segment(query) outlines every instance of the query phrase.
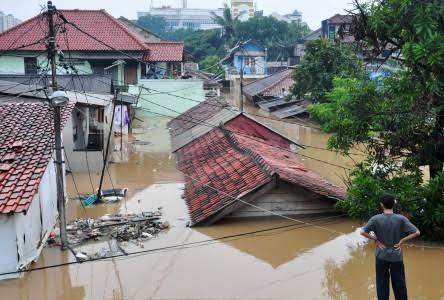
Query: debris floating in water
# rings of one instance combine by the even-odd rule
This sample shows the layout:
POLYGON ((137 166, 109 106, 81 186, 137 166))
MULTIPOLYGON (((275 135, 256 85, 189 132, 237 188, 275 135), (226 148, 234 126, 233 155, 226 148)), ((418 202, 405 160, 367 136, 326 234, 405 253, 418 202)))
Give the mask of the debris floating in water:
POLYGON ((78 219, 71 222, 67 225, 67 229, 69 244, 75 246, 81 245, 91 241, 99 241, 103 239, 114 239, 120 242, 128 242, 132 241, 141 242, 149 240, 170 227, 168 221, 161 221, 162 214, 161 209, 153 212, 144 212, 136 214, 132 213, 127 214, 105 215, 97 219, 78 219))

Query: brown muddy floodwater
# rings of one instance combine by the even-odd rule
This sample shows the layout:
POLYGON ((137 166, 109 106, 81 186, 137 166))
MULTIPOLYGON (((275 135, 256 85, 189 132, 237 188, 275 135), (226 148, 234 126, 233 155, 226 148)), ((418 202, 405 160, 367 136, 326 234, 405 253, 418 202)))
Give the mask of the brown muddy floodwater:
MULTIPOLYGON (((83 299, 375 299, 374 246, 366 243, 358 234, 359 224, 343 218, 317 220, 323 227, 297 226, 210 242, 208 240, 292 224, 287 220, 272 218, 266 219, 228 220, 211 227, 190 229, 186 227, 187 221, 186 207, 182 198, 183 178, 175 169, 175 160, 169 153, 168 133, 165 129, 166 119, 151 118, 134 131, 133 140, 151 142, 147 145, 136 144, 128 163, 112 164, 109 169, 114 187, 129 187, 130 193, 126 200, 116 204, 100 205, 84 210, 76 199, 69 202, 69 218, 86 217, 98 217, 108 213, 147 211, 163 206, 164 218, 172 223, 172 229, 145 243, 144 249, 133 245, 129 252, 202 241, 208 241, 178 249, 172 249, 90 263, 77 264, 27 273, 22 279, 0 282, 0 299, 62 299, 66 300, 83 299)), ((417 247, 405 248, 405 255, 408 286, 411 299, 444 299, 444 249, 417 247)), ((266 120, 270 125, 307 145, 324 148, 328 137, 313 128, 266 120)), ((33 267, 46 266, 75 260, 69 252, 62 252, 57 248, 46 248, 38 262, 33 267)), ((315 160, 304 157, 306 165, 339 184, 346 172, 341 168, 322 164, 315 160)), ((308 156, 351 167, 353 161, 330 152, 307 147, 302 153, 308 156)), ((73 174, 80 194, 88 194, 98 186, 99 174, 92 174, 92 188, 88 174, 73 174)), ((68 176, 68 193, 74 198, 77 193, 73 183, 73 176, 68 176)), ((79 249, 88 250, 104 246, 99 242, 79 249)), ((105 187, 111 187, 110 180, 107 175, 105 187)))

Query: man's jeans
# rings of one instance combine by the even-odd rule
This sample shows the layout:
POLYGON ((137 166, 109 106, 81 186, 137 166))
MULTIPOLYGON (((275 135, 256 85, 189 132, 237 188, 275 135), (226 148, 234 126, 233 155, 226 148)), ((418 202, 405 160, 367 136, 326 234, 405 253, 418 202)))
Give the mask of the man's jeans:
POLYGON ((402 261, 396 262, 391 262, 383 260, 376 258, 376 272, 377 292, 378 300, 388 300, 390 292, 389 280, 391 279, 392 284, 395 297, 396 300, 404 300, 408 299, 407 294, 406 282, 405 277, 404 265, 402 261))

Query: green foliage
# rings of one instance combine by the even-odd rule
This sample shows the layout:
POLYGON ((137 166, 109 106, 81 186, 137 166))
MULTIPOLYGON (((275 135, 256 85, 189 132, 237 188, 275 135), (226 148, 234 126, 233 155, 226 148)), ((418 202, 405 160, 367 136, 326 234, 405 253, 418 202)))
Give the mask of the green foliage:
POLYGON ((192 55, 194 61, 200 62, 209 56, 218 56, 219 60, 223 57, 225 53, 224 46, 224 41, 220 37, 220 30, 204 30, 199 31, 193 31, 190 35, 186 36, 184 40, 186 52, 192 55))
MULTIPOLYGON (((443 172, 444 149, 444 2, 440 0, 421 1, 407 0, 392 0, 380 1, 374 0, 362 5, 357 3, 358 14, 352 27, 357 42, 363 46, 363 53, 374 53, 376 58, 383 50, 388 50, 394 55, 388 58, 395 61, 400 66, 380 82, 373 82, 365 78, 341 74, 336 74, 330 92, 325 93, 324 102, 313 105, 309 110, 322 125, 325 130, 333 133, 328 147, 347 153, 354 145, 364 145, 369 155, 367 164, 361 165, 352 173, 350 190, 346 200, 339 203, 338 207, 354 217, 365 219, 378 211, 378 198, 382 191, 391 191, 398 196, 398 210, 411 218, 428 237, 435 239, 444 238, 444 176, 443 172), (424 183, 420 167, 429 165, 431 180, 424 183), (383 166, 375 172, 373 166, 383 166)), ((314 56, 321 60, 322 49, 315 49, 314 56)), ((330 73, 328 61, 316 67, 325 64, 330 73)), ((324 77, 313 77, 322 82, 324 77)), ((319 86, 314 85, 314 91, 319 86)))
POLYGON ((222 37, 226 43, 227 46, 229 47, 233 46, 234 40, 236 36, 236 26, 238 22, 239 22, 237 17, 235 18, 232 16, 230 7, 225 2, 224 7, 223 16, 220 16, 216 15, 213 11, 213 20, 222 27, 222 37))
POLYGON ((444 239, 444 205, 442 200, 444 193, 444 173, 442 173, 423 186, 421 182, 420 174, 400 173, 393 170, 389 172, 386 171, 387 166, 377 168, 374 164, 361 164, 352 174, 351 188, 346 199, 337 203, 337 208, 354 218, 365 220, 380 212, 379 199, 382 194, 388 191, 396 196, 396 202, 395 211, 409 217, 420 229, 423 235, 431 239, 444 239))
POLYGON ((199 62, 203 60, 208 56, 218 56, 219 60, 226 55, 226 50, 233 47, 237 42, 252 39, 261 42, 268 50, 269 60, 286 60, 292 53, 296 41, 311 31, 306 24, 289 24, 271 17, 262 17, 258 16, 242 22, 232 16, 230 9, 227 5, 222 16, 212 15, 216 23, 222 26, 222 30, 202 30, 182 29, 174 30, 168 27, 166 20, 164 18, 155 16, 148 16, 142 17, 138 20, 138 24, 151 31, 159 35, 165 39, 185 42, 186 51, 192 56, 193 60, 199 62))
POLYGON ((167 22, 164 17, 147 15, 147 16, 140 17, 137 21, 137 24, 158 35, 163 37, 166 36, 169 31, 169 27, 167 22))
POLYGON ((199 63, 201 71, 202 70, 215 74, 221 74, 224 70, 222 64, 221 65, 219 56, 213 55, 212 56, 208 56, 199 63))
POLYGON ((298 40, 310 32, 310 30, 306 24, 290 24, 284 21, 280 21, 273 17, 269 16, 256 16, 244 22, 237 22, 236 27, 236 40, 244 41, 250 39, 260 41, 268 50, 268 54, 269 60, 286 60, 292 53, 295 45, 298 40))
POLYGON ((300 98, 305 97, 314 102, 325 102, 327 93, 331 91, 333 87, 333 79, 336 77, 359 78, 364 78, 365 74, 364 66, 357 54, 350 47, 341 44, 337 44, 325 39, 322 39, 310 42, 306 45, 305 55, 302 60, 294 75, 295 84, 292 89, 294 95, 300 98))

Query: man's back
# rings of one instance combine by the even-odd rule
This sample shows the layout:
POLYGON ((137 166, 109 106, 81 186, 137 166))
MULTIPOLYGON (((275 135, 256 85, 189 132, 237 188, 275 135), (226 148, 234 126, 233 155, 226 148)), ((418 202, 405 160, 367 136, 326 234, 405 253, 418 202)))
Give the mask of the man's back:
POLYGON ((383 260, 394 262, 403 260, 402 252, 394 248, 405 235, 416 232, 417 228, 404 216, 397 214, 383 214, 385 213, 373 216, 362 230, 369 232, 373 231, 381 243, 385 245, 384 249, 377 247, 376 250, 376 257, 383 260))

